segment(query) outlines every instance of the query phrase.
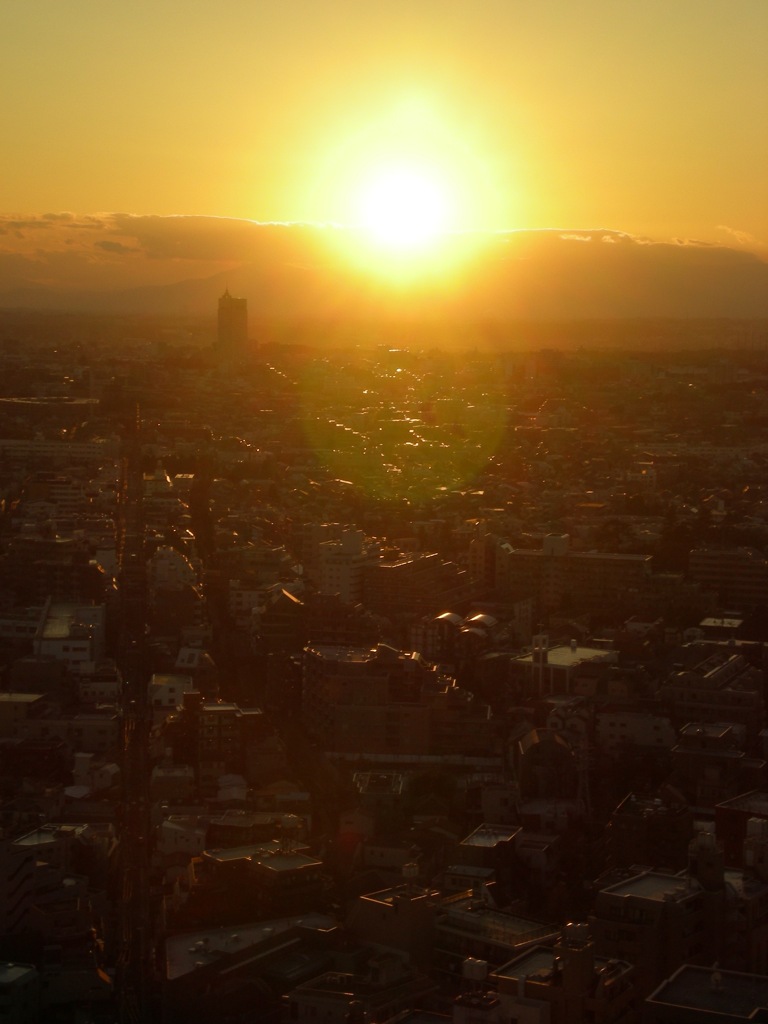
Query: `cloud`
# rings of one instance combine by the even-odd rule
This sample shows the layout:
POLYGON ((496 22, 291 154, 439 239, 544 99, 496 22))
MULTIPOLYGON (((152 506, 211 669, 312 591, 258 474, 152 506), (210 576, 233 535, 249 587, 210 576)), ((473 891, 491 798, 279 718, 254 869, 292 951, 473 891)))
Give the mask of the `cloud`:
MULTIPOLYGON (((225 279, 268 315, 311 318, 326 309, 342 310, 347 315, 376 316, 386 288, 357 266, 340 265, 328 240, 344 230, 332 226, 262 223, 247 220, 199 216, 168 217, 108 212, 85 216, 64 212, 31 217, 0 216, 0 275, 2 293, 46 286, 60 296, 81 291, 83 304, 102 294, 102 308, 118 308, 116 294, 143 287, 142 301, 153 303, 153 309, 211 311, 225 279)), ((502 320, 514 317, 711 316, 768 316, 768 263, 744 244, 714 244, 693 239, 653 239, 612 229, 575 227, 478 234, 472 238, 473 255, 466 273, 453 279, 450 287, 434 279, 414 284, 383 308, 409 312, 458 318, 485 317, 502 320)), ((463 235, 448 236, 444 245, 463 245, 463 235)))
POLYGON ((259 239, 259 225, 251 221, 199 216, 174 217, 145 216, 117 214, 111 220, 111 232, 133 240, 149 259, 204 260, 237 262, 252 258, 259 239))
POLYGON ((742 246, 747 246, 761 248, 766 246, 766 243, 762 242, 749 232, 723 225, 718 225, 717 229, 728 234, 735 239, 738 244, 742 246))
POLYGON ((142 250, 129 246, 122 243, 108 240, 102 240, 95 243, 95 246, 107 252, 126 254, 137 253, 142 250))

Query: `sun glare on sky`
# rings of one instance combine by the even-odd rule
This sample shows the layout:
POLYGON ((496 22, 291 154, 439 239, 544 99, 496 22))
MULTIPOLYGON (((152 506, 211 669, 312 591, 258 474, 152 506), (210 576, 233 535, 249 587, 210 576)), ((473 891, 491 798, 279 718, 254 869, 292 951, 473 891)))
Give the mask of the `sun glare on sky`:
POLYGON ((378 110, 366 109, 353 110, 330 144, 323 140, 324 153, 313 163, 312 204, 328 211, 328 221, 345 229, 346 257, 369 274, 405 284, 443 273, 467 250, 464 240, 468 233, 486 229, 497 220, 499 197, 503 190, 507 206, 516 189, 508 177, 504 190, 498 189, 487 153, 486 140, 478 137, 467 114, 424 92, 406 90, 397 97, 388 97, 378 110))
POLYGON ((451 215, 449 192, 435 172, 406 165, 392 165, 380 168, 360 186, 357 198, 357 224, 375 243, 392 250, 410 250, 427 246, 435 242, 438 236, 448 228, 451 215))

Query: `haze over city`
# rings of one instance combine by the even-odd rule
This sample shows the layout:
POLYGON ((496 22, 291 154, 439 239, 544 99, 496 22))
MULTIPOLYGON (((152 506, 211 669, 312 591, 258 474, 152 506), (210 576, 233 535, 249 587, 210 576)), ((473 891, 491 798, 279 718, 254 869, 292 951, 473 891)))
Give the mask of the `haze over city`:
POLYGON ((757 317, 768 315, 768 196, 764 181, 768 158, 768 8, 759 0, 703 5, 697 2, 458 3, 321 4, 300 0, 275 5, 138 2, 129 6, 38 0, 5 6, 0 15, 4 109, 0 117, 6 145, 0 201, 0 302, 3 306, 114 311, 203 312, 228 279, 250 299, 252 315, 298 317, 404 315, 490 319, 648 316, 757 317))

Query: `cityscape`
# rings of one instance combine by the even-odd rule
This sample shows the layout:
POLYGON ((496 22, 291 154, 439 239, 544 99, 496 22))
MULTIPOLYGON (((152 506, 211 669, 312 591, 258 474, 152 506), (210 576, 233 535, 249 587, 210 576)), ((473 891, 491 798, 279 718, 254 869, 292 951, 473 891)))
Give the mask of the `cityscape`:
POLYGON ((142 322, 77 321, 78 345, 50 341, 73 328, 65 316, 5 315, 0 339, 3 490, 0 631, 4 669, 0 706, 3 999, 16 1020, 274 1020, 463 1021, 482 1010, 488 1020, 676 1020, 684 1012, 752 1013, 768 996, 768 797, 766 793, 765 652, 767 588, 768 353, 763 326, 720 325, 722 347, 666 353, 597 349, 457 353, 380 347, 330 350, 260 343, 252 334, 246 300, 224 290, 213 314, 193 333, 184 322, 142 322))
POLYGON ((768 1021, 768 38, 766 0, 581 0, 183 2, 26 0, 0 9, 3 163, 0 191, 0 1022, 47 1024, 699 1024, 768 1021))

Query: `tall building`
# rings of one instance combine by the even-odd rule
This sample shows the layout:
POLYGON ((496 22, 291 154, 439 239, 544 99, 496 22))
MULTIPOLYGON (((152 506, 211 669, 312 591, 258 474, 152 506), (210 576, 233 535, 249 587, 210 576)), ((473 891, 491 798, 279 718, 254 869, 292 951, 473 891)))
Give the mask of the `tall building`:
POLYGON ((247 353, 248 347, 248 322, 247 299, 232 296, 227 289, 219 299, 218 308, 218 328, 217 339, 219 349, 223 352, 234 355, 247 353))

